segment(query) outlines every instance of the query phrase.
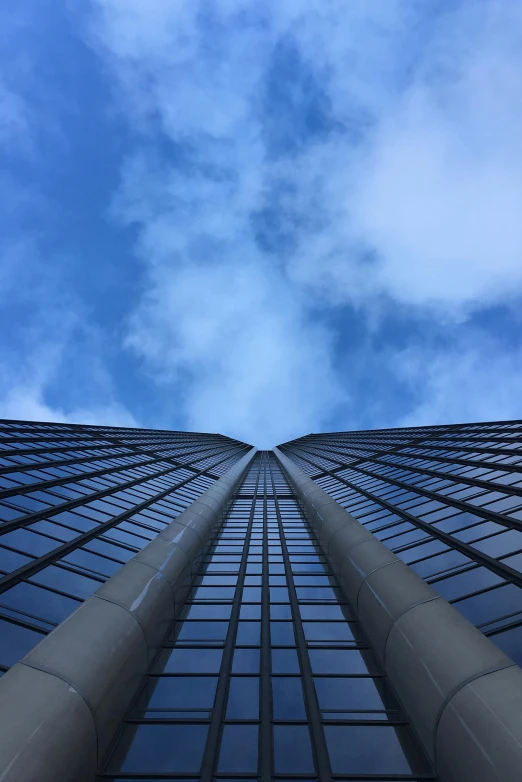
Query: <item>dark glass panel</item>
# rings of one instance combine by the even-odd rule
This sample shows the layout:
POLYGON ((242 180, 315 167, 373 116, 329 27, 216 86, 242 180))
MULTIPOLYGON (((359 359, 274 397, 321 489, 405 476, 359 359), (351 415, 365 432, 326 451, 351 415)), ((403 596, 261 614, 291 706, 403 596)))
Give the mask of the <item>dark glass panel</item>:
POLYGON ((167 709, 175 711, 188 711, 202 709, 211 709, 213 705, 217 683, 217 677, 178 676, 174 677, 164 676, 166 677, 151 677, 148 681, 146 689, 138 705, 137 709, 167 709))
POLYGON ((490 639, 515 662, 522 668, 522 625, 518 625, 518 626, 497 634, 490 636, 490 639))
POLYGON ((295 639, 293 626, 293 622, 276 622, 272 621, 270 624, 270 636, 272 645, 291 646, 295 646, 295 639))
POLYGON ((314 682, 320 708, 324 711, 357 711, 390 709, 390 696, 386 692, 384 679, 377 679, 358 677, 347 678, 343 677, 328 678, 324 677, 316 677, 314 682))
POLYGON ((456 550, 452 550, 447 552, 413 564, 409 566, 421 577, 425 578, 472 563, 472 560, 468 557, 456 550))
POLYGON ((24 656, 45 637, 44 635, 11 622, 0 620, 0 664, 7 667, 13 665, 24 656))
POLYGON ((259 719, 259 679, 247 677, 231 677, 230 681, 228 698, 226 715, 226 719, 259 719))
POLYGON ((437 540, 431 540, 431 541, 397 553, 398 558, 407 564, 432 555, 437 553, 441 553, 449 548, 443 541, 437 540))
POLYGON ((117 751, 109 763, 109 770, 139 773, 162 773, 175 772, 194 773, 200 770, 208 729, 208 725, 167 725, 146 725, 127 725, 120 740, 117 751))
POLYGON ((30 562, 32 558, 16 552, 11 551, 0 546, 0 570, 6 573, 10 573, 15 570, 30 562))
POLYGON ((228 632, 229 623, 225 621, 186 621, 179 625, 178 624, 176 640, 184 642, 197 641, 224 641, 228 632))
POLYGON ((349 609, 345 606, 341 607, 340 605, 305 605, 301 604, 299 607, 300 614, 303 621, 308 620, 320 619, 327 620, 346 620, 349 616, 349 609))
POLYGON ((259 649, 235 649, 233 658, 232 671, 234 673, 258 673, 259 669, 260 653, 259 649))
POLYGON ((274 725, 273 729, 274 741, 274 764, 276 773, 313 773, 315 769, 312 754, 309 730, 307 726, 293 725, 274 725))
POLYGON ((228 620, 230 617, 232 608, 231 605, 222 604, 224 605, 215 604, 217 605, 188 605, 182 613, 182 619, 199 620, 228 620))
POLYGON ((236 645, 259 645, 260 641, 261 627, 261 622, 253 622, 239 621, 236 639, 236 645))
POLYGON ((335 622, 303 622, 303 630, 307 641, 330 641, 334 642, 353 641, 353 634, 350 627, 347 623, 335 622))
POLYGON ((355 774, 400 774, 421 773, 429 770, 413 743, 407 729, 384 726, 364 726, 360 725, 338 726, 329 725, 324 728, 333 773, 338 774, 346 773, 355 774))
POLYGON ((77 566, 83 569, 89 570, 109 577, 115 573, 121 568, 122 564, 117 562, 81 549, 77 549, 63 558, 63 561, 77 566))
POLYGON ((30 581, 68 593, 74 597, 85 599, 95 592, 102 584, 102 582, 56 566, 51 565, 31 576, 30 581))
POLYGON ((447 600, 451 600, 494 585, 502 583, 502 578, 485 567, 478 567, 429 584, 442 596, 447 600))
POLYGON ((218 772, 233 773, 253 773, 257 772, 258 752, 258 725, 226 725, 223 730, 218 767, 218 772))
POLYGON ((292 619, 292 614, 290 605, 285 605, 282 604, 278 605, 270 605, 270 619, 292 619))
POLYGON ((522 590, 513 584, 507 584, 507 585, 492 589, 472 597, 457 601, 453 605, 467 618, 475 624, 479 625, 493 620, 509 614, 522 611, 522 590))
POLYGON ((242 605, 240 611, 240 619, 261 619, 261 605, 242 605))
POLYGON ((173 649, 168 655, 164 669, 165 673, 218 673, 220 668, 222 655, 222 649, 207 649, 203 648, 189 649, 173 649))
POLYGON ((61 541, 52 539, 31 531, 24 529, 16 529, 2 536, 1 540, 3 545, 17 550, 23 553, 29 554, 38 557, 46 554, 61 545, 61 541))
POLYGON ((309 649, 309 655, 313 673, 336 674, 360 674, 375 673, 375 668, 371 659, 367 653, 364 657, 360 651, 345 649, 309 649))
POLYGON ((273 718, 276 720, 305 720, 306 716, 301 679, 296 677, 288 678, 278 676, 272 679, 272 692, 273 718))
POLYGON ((22 582, 0 595, 0 603, 5 606, 40 618, 58 624, 71 614, 80 604, 77 600, 57 594, 46 589, 28 583, 22 582))
POLYGON ((473 544, 473 547, 486 554, 493 557, 503 556, 522 549, 522 532, 515 530, 510 530, 483 540, 473 544))
POLYGON ((299 663, 296 650, 294 649, 272 649, 271 653, 272 669, 272 673, 282 674, 295 673, 300 673, 299 663))

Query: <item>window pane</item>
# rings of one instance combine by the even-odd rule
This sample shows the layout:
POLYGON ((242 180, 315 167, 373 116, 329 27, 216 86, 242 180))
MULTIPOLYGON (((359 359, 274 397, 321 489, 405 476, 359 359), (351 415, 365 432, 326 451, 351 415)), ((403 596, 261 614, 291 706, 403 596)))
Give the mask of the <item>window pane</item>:
POLYGON ((236 645, 260 645, 261 622, 251 622, 239 621, 236 639, 236 645))
POLYGON ((292 622, 270 622, 270 636, 272 645, 295 646, 295 637, 292 622))
POLYGON ((414 747, 408 732, 402 728, 352 725, 348 726, 325 726, 325 734, 333 773, 388 774, 400 774, 419 773, 428 770, 419 754, 414 747))
POLYGON ((479 625, 501 617, 511 613, 522 611, 522 590, 513 584, 508 584, 471 597, 458 601, 453 604, 462 614, 472 622, 479 625))
POLYGON ((257 769, 258 747, 258 725, 226 725, 223 730, 218 768, 219 772, 232 773, 255 773, 257 769))
POLYGON ((272 649, 271 653, 272 663, 272 673, 280 673, 284 674, 289 673, 298 673, 300 672, 298 659, 296 649, 272 649))
POLYGON ((272 688, 273 718, 276 720, 283 720, 306 719, 306 714, 305 710, 301 680, 300 678, 291 678, 277 677, 272 679, 272 688))
POLYGON ((300 605, 299 610, 302 620, 324 619, 325 620, 345 620, 346 618, 340 605, 300 605))
POLYGON ((46 589, 27 583, 22 582, 0 595, 0 603, 6 606, 57 624, 71 614, 81 603, 76 600, 54 593, 46 589))
POLYGON ((236 649, 234 652, 232 670, 233 673, 259 673, 259 666, 260 654, 259 649, 236 649))
POLYGON ((507 631, 490 636, 490 639, 515 662, 522 667, 522 624, 507 631))
POLYGON ((502 583, 502 578, 485 567, 479 567, 472 570, 464 572, 430 584, 439 594, 447 600, 451 600, 496 584, 502 583))
POLYGON ((233 677, 230 680, 226 719, 258 719, 259 715, 259 678, 233 677))
POLYGON ((149 680, 145 697, 138 707, 145 709, 170 709, 174 711, 188 711, 200 709, 212 709, 218 680, 214 677, 198 677, 184 676, 182 677, 153 677, 149 680))
POLYGON ((337 623, 321 622, 304 622, 303 625, 304 634, 307 641, 353 641, 353 635, 349 625, 346 623, 335 622, 337 623))
POLYGON ((199 649, 174 649, 170 654, 168 658, 164 669, 166 673, 218 673, 220 667, 222 655, 222 649, 199 649))
POLYGON ((197 622, 185 621, 180 627, 178 624, 178 629, 177 640, 186 642, 191 641, 224 641, 226 637, 229 625, 229 622, 197 622))
POLYGON ((9 666, 13 665, 24 656, 45 637, 44 635, 11 622, 0 620, 0 665, 9 666))
POLYGON ((127 746, 125 738, 129 741, 135 732, 125 757, 121 760, 116 752, 109 765, 111 771, 119 770, 137 773, 199 772, 208 730, 208 725, 155 725, 126 726, 118 748, 127 746))
POLYGON ((315 769, 312 756, 309 731, 308 726, 286 725, 274 725, 274 763, 276 773, 313 773, 315 769))
POLYGON ((380 710, 391 708, 389 704, 385 706, 385 701, 389 701, 384 692, 384 680, 368 678, 330 678, 322 677, 313 679, 315 686, 320 708, 324 711, 351 711, 380 710))
POLYGON ((95 592, 102 584, 103 582, 52 565, 31 576, 31 581, 63 591, 81 599, 85 599, 95 592))
POLYGON ((309 655, 313 673, 338 674, 365 674, 374 672, 371 659, 367 658, 370 668, 360 652, 355 650, 319 649, 309 649, 309 655))

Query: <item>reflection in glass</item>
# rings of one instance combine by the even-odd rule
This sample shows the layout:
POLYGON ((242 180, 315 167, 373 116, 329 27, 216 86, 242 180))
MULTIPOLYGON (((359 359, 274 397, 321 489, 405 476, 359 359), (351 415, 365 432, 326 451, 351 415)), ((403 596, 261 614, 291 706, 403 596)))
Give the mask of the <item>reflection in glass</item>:
POLYGON ((257 771, 258 753, 258 725, 244 725, 226 725, 223 730, 218 767, 219 772, 232 773, 249 773, 257 771))

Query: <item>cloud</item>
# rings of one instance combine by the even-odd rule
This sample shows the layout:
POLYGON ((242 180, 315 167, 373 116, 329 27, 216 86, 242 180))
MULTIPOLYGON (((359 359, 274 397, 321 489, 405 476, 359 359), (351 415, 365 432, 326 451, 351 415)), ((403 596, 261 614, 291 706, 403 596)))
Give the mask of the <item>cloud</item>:
MULTIPOLYGON (((141 301, 129 322, 126 345, 143 359, 149 372, 178 395, 189 427, 222 430, 254 441, 289 438, 304 431, 321 429, 335 410, 347 412, 350 401, 337 361, 339 350, 350 351, 355 336, 339 317, 336 334, 325 328, 320 309, 356 307, 364 329, 377 329, 381 318, 398 308, 411 310, 413 324, 421 311, 442 324, 461 323, 493 303, 514 305, 522 290, 520 207, 522 203, 520 122, 522 81, 521 13, 515 4, 501 0, 424 6, 405 0, 388 3, 294 0, 288 3, 217 0, 213 3, 97 0, 89 37, 116 77, 115 93, 136 133, 136 149, 126 160, 113 214, 137 233, 136 249, 148 277, 141 301)), ((453 356, 465 350, 471 373, 477 366, 477 347, 454 347, 453 356)), ((443 398, 433 388, 428 399, 443 398)), ((402 375, 405 390, 412 379, 402 375)))
POLYGON ((114 398, 110 380, 94 348, 91 354, 88 349, 83 351, 81 356, 74 356, 76 349, 74 342, 78 326, 71 318, 67 323, 67 314, 62 310, 59 314, 61 322, 61 335, 50 333, 41 320, 38 328, 33 325, 31 337, 25 343, 22 356, 14 363, 10 357, 0 356, 0 416, 8 419, 135 427, 139 425, 133 415, 114 398), (82 371, 88 379, 87 384, 78 377, 78 370, 74 365, 75 358, 81 361, 82 371), (77 386, 71 395, 60 391, 61 384, 77 386))
POLYGON ((475 332, 467 335, 449 349, 407 350, 394 356, 393 371, 409 389, 415 400, 411 410, 396 425, 413 426, 516 419, 520 418, 520 390, 522 386, 522 350, 518 348, 508 352, 502 342, 486 335, 475 332))
MULTIPOLYGON (((42 244, 36 232, 13 231, 0 242, 0 298, 1 302, 0 319, 5 337, 0 346, 0 416, 9 419, 52 421, 105 425, 137 426, 136 419, 116 398, 113 382, 107 367, 102 335, 90 318, 86 306, 71 293, 61 275, 55 258, 44 255, 42 244)), ((18 191, 18 203, 33 205, 30 194, 18 191)), ((16 187, 11 186, 10 193, 16 195, 16 187)))

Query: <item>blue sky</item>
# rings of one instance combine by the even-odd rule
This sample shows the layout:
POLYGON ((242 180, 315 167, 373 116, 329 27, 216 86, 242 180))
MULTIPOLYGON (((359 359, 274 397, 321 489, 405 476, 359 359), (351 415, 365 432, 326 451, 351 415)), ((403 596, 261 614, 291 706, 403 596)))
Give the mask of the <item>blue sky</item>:
POLYGON ((0 417, 217 431, 266 447, 308 432, 518 417, 522 416, 522 5, 511 1, 316 0, 92 0, 19 0, 0 11, 0 294, 0 417))

